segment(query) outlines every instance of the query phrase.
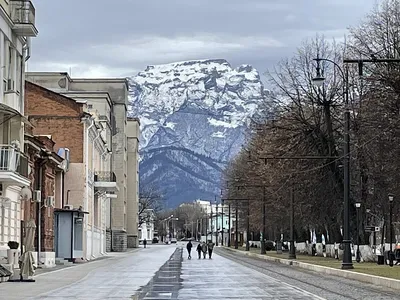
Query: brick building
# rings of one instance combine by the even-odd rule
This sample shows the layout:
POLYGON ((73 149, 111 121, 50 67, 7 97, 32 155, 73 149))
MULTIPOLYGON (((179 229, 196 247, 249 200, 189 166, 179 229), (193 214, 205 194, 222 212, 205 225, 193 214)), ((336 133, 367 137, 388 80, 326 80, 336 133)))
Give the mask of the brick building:
POLYGON ((47 135, 51 137, 55 144, 54 148, 57 152, 60 148, 69 149, 69 169, 64 178, 64 196, 63 208, 76 209, 81 209, 89 214, 84 219, 81 233, 76 233, 82 236, 82 243, 70 258, 82 258, 88 260, 100 256, 106 252, 106 201, 108 197, 107 191, 114 191, 117 187, 115 176, 109 172, 109 166, 106 162, 110 155, 107 142, 108 129, 97 114, 89 113, 86 101, 77 100, 60 94, 26 80, 26 90, 25 113, 34 127, 33 131, 34 135, 47 135))
POLYGON ((61 207, 62 203, 61 194, 63 187, 62 178, 62 174, 65 170, 63 163, 64 159, 54 152, 54 141, 50 138, 46 136, 34 136, 29 133, 25 133, 25 153, 28 157, 29 166, 30 166, 29 178, 31 182, 31 189, 34 191, 40 191, 41 202, 29 201, 24 201, 25 220, 34 219, 36 224, 40 224, 40 228, 36 229, 35 249, 39 250, 40 263, 48 267, 55 267, 55 261, 54 238, 55 237, 54 224, 54 208, 61 207), (40 211, 40 216, 37 212, 40 211), (38 238, 40 235, 40 241, 38 238))

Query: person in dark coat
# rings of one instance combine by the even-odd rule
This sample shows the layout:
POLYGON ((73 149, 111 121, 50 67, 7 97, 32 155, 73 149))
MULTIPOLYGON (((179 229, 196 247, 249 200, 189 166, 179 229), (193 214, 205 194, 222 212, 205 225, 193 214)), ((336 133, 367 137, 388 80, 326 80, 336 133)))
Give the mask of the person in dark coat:
POLYGON ((190 240, 187 244, 186 249, 187 247, 188 255, 188 259, 191 259, 191 250, 193 246, 190 240))
POLYGON ((211 259, 213 250, 214 248, 214 244, 210 239, 207 245, 209 257, 209 259, 211 259))
POLYGON ((145 238, 143 241, 144 248, 146 248, 147 242, 147 240, 145 238))
POLYGON ((204 242, 203 241, 201 248, 202 246, 203 258, 205 259, 206 258, 207 248, 207 244, 204 242))
POLYGON ((202 247, 201 243, 199 243, 196 249, 198 253, 198 259, 201 259, 202 247))

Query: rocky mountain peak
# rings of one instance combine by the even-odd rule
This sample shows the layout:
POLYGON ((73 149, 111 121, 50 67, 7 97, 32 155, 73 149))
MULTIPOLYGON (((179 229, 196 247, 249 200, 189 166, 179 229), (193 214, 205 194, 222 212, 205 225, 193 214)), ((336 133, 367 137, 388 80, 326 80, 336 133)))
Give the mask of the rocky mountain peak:
POLYGON ((258 106, 266 96, 258 71, 248 64, 233 68, 225 59, 208 59, 206 60, 197 60, 150 66, 129 79, 131 104, 129 110, 129 115, 139 117, 141 121, 141 133, 140 148, 142 161, 140 168, 142 185, 156 184, 164 189, 172 205, 185 201, 193 200, 199 197, 205 198, 213 196, 218 189, 221 172, 225 164, 239 149, 244 140, 244 133, 250 117, 255 114, 258 106))

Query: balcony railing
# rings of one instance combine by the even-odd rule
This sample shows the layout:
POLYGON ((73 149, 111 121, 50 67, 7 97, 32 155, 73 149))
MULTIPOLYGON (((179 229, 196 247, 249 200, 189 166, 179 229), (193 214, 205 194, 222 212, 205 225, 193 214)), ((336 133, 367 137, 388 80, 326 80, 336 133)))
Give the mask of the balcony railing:
POLYGON ((34 6, 31 1, 27 0, 10 0, 10 12, 12 21, 17 24, 30 24, 35 25, 35 10, 34 6))
POLYGON ((114 172, 95 172, 94 179, 95 182, 116 182, 116 176, 114 172))
POLYGON ((28 158, 22 153, 17 149, 9 145, 0 145, 0 172, 15 172, 27 178, 28 176, 28 158))

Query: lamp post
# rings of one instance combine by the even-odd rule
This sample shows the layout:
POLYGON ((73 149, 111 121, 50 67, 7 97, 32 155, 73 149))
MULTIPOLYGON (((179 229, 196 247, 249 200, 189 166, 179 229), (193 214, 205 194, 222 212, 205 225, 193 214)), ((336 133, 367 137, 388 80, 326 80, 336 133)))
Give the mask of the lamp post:
POLYGON ((359 246, 360 239, 359 236, 359 212, 361 205, 360 201, 355 204, 356 208, 356 219, 357 225, 356 223, 357 238, 357 242, 356 259, 357 263, 360 263, 361 259, 360 251, 359 246))
POLYGON ((216 212, 215 216, 216 222, 215 220, 216 234, 216 246, 218 246, 219 231, 218 230, 218 203, 216 198, 215 197, 216 208, 216 212))
POLYGON ((265 240, 266 230, 266 193, 266 188, 267 187, 263 186, 263 221, 262 232, 261 249, 261 254, 266 254, 265 240))
POLYGON ((342 269, 353 269, 354 267, 352 262, 350 232, 350 159, 349 155, 350 151, 350 122, 349 99, 349 90, 348 69, 346 66, 345 73, 335 61, 324 58, 320 58, 318 57, 314 59, 317 63, 316 72, 316 76, 313 80, 314 84, 319 88, 324 84, 325 79, 321 73, 320 62, 325 61, 332 63, 339 71, 345 81, 344 93, 343 94, 345 106, 344 119, 344 146, 343 150, 344 178, 344 199, 343 204, 344 204, 343 227, 343 239, 344 251, 342 265, 342 269))
POLYGON ((291 197, 290 204, 291 208, 290 217, 290 246, 289 259, 296 259, 295 239, 294 236, 294 192, 293 187, 290 191, 290 199, 291 197))
POLYGON ((246 232, 246 251, 250 251, 250 239, 249 241, 250 235, 250 202, 251 201, 247 200, 247 225, 246 232))
POLYGON ((232 204, 228 203, 228 247, 231 247, 231 205, 232 204))
POLYGON ((393 232, 392 219, 392 210, 394 198, 394 196, 393 194, 389 194, 388 196, 389 200, 389 235, 390 243, 389 260, 389 264, 392 268, 393 264, 392 249, 392 247, 393 235, 392 237, 393 232))
POLYGON ((236 201, 235 206, 235 249, 238 249, 238 203, 236 200, 235 203, 236 201))
POLYGON ((221 228, 222 226, 221 239, 221 246, 224 246, 224 202, 222 199, 221 204, 221 221, 222 225, 221 228))

